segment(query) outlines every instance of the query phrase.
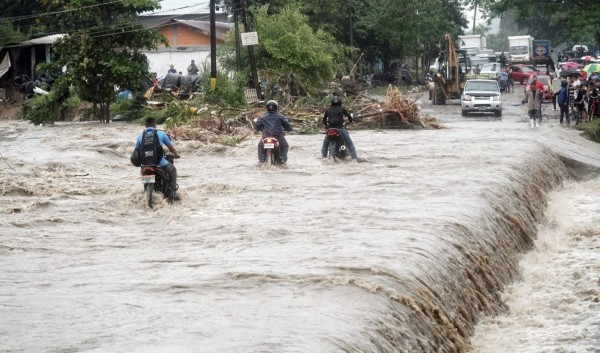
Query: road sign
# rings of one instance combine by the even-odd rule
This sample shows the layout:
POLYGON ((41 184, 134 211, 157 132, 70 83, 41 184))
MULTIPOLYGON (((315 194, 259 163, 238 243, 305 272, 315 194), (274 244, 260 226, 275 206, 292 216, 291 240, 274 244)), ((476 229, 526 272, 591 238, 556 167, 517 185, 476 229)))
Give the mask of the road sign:
POLYGON ((244 46, 253 45, 257 45, 258 43, 258 37, 257 32, 244 32, 246 33, 241 33, 241 38, 243 47, 244 46))

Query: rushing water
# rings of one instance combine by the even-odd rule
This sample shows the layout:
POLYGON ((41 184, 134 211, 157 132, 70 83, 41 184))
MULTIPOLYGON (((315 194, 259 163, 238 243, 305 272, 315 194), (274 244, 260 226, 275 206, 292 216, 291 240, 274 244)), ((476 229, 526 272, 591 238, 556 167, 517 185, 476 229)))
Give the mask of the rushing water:
POLYGON ((256 164, 255 140, 230 148, 194 142, 176 141, 183 158, 177 161, 182 202, 172 207, 160 201, 154 211, 146 208, 137 169, 129 165, 128 156, 140 127, 125 124, 69 123, 37 128, 22 122, 0 122, 0 275, 0 351, 11 352, 463 352, 470 349, 470 338, 479 319, 508 311, 500 292, 520 275, 519 259, 534 243, 539 222, 544 219, 548 193, 575 174, 589 172, 581 167, 588 163, 600 166, 594 150, 581 150, 583 142, 553 124, 534 131, 521 122, 522 110, 507 103, 503 121, 484 118, 459 119, 456 105, 438 111, 448 128, 440 130, 352 132, 354 142, 365 163, 330 163, 319 158, 322 136, 291 135, 289 164, 282 168, 265 168, 256 164))

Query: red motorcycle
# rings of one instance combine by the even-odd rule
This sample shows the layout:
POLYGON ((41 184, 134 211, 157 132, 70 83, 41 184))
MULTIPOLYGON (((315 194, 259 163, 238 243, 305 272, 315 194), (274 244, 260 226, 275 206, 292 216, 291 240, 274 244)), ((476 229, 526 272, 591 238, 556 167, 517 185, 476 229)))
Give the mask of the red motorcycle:
POLYGON ((266 137, 262 139, 264 152, 265 152, 265 162, 269 162, 269 160, 271 164, 281 164, 280 150, 279 146, 279 142, 276 138, 272 137, 266 137))
POLYGON ((335 128, 327 128, 325 134, 327 135, 328 143, 328 156, 335 160, 339 159, 341 160, 345 159, 349 155, 347 146, 346 146, 344 138, 339 129, 335 128))

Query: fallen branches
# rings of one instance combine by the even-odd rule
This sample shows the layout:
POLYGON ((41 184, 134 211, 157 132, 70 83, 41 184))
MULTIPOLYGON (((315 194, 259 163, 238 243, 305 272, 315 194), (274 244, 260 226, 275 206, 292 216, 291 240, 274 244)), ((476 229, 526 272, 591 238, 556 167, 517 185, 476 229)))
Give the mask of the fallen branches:
MULTIPOLYGON (((256 119, 260 118, 265 112, 265 107, 250 107, 246 109, 214 107, 213 111, 209 106, 199 109, 192 109, 195 115, 169 127, 168 132, 175 138, 185 140, 197 140, 211 142, 220 142, 228 145, 241 142, 249 137, 254 129, 256 119)), ((421 117, 420 106, 416 101, 400 93, 398 89, 390 85, 387 92, 385 103, 364 94, 359 94, 346 99, 345 108, 354 114, 353 129, 404 129, 441 128, 436 118, 427 116, 421 117)), ((280 105, 279 110, 281 114, 287 117, 297 133, 305 134, 316 133, 322 128, 322 120, 324 113, 328 106, 327 101, 323 101, 316 103, 308 98, 280 105)))

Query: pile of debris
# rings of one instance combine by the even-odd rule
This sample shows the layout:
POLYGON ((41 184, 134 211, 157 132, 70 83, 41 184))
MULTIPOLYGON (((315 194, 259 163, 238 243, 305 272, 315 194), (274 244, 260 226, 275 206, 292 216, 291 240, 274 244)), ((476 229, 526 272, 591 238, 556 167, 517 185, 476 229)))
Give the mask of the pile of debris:
MULTIPOLYGON (((362 94, 345 99, 344 106, 348 111, 353 112, 354 120, 353 129, 439 129, 440 125, 435 117, 421 116, 421 109, 418 102, 404 95, 395 87, 390 85, 384 102, 362 94)), ((260 118, 265 112, 265 108, 261 106, 254 106, 247 109, 225 108, 216 108, 212 110, 208 107, 198 109, 195 117, 191 119, 186 119, 184 124, 171 124, 166 131, 174 138, 181 140, 197 140, 209 142, 220 142, 228 145, 238 143, 251 136, 255 126, 256 119, 260 118)), ((322 119, 328 104, 317 105, 312 102, 297 102, 280 105, 280 113, 288 118, 297 133, 305 134, 318 133, 322 126, 322 119)))

